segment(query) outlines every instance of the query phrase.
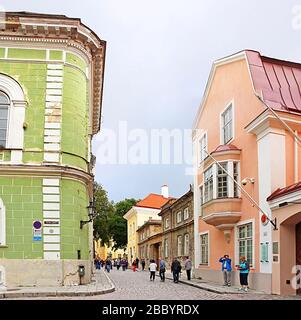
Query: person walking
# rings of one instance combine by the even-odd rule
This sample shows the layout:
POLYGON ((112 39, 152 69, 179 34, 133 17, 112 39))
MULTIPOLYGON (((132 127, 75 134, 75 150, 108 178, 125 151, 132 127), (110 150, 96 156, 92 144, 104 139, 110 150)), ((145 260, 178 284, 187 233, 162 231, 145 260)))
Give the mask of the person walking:
POLYGON ((232 272, 231 260, 229 257, 229 255, 225 254, 224 256, 219 259, 219 261, 222 265, 222 270, 224 281, 224 286, 231 286, 231 270, 232 272))
POLYGON ((166 264, 164 260, 160 258, 158 259, 160 259, 159 262, 160 260, 159 265, 159 273, 161 281, 164 282, 165 280, 166 264))
POLYGON ((187 280, 191 280, 191 274, 192 266, 192 262, 189 257, 188 255, 186 258, 184 267, 186 271, 187 276, 187 280))
POLYGON ((119 270, 121 265, 121 261, 119 257, 116 262, 116 266, 117 270, 119 270))
POLYGON ((107 272, 110 273, 110 271, 112 267, 112 263, 110 259, 111 258, 107 258, 106 262, 105 263, 105 267, 107 272))
POLYGON ((240 263, 237 267, 237 268, 240 272, 240 282, 241 288, 238 290, 247 292, 248 290, 248 277, 250 270, 250 266, 247 260, 246 261, 246 257, 242 256, 240 259, 240 263))
POLYGON ((140 261, 138 257, 137 256, 135 260, 136 262, 136 268, 139 269, 139 261, 140 261))
POLYGON ((154 281, 155 279, 155 274, 157 269, 157 265, 154 260, 150 260, 149 270, 150 272, 150 281, 154 281))
POLYGON ((123 258, 121 261, 122 272, 123 271, 127 270, 126 269, 126 260, 123 258))
POLYGON ((132 268, 134 273, 136 270, 136 261, 135 259, 132 263, 132 268))
POLYGON ((142 259, 141 261, 142 271, 146 270, 145 269, 145 263, 146 265, 145 260, 146 259, 142 259))
POLYGON ((176 257, 173 260, 171 267, 171 271, 173 274, 173 279, 174 283, 178 283, 179 279, 179 273, 180 273, 182 268, 180 262, 178 261, 176 257))

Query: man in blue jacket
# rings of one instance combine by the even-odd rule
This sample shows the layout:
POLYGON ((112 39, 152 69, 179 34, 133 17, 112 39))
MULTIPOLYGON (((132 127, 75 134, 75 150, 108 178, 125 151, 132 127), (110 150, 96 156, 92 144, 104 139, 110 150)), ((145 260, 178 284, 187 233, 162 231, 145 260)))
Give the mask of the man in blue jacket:
POLYGON ((230 260, 229 255, 224 255, 224 257, 221 257, 219 261, 220 262, 222 263, 222 270, 224 278, 224 286, 231 286, 231 273, 232 269, 231 264, 231 258, 230 260))

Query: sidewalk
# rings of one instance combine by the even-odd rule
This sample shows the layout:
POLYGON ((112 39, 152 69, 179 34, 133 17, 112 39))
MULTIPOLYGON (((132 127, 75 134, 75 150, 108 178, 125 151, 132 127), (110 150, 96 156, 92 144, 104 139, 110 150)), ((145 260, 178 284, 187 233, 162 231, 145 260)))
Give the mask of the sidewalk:
POLYGON ((86 296, 99 295, 109 293, 115 291, 115 286, 103 270, 95 270, 92 278, 92 282, 87 285, 68 286, 58 287, 25 287, 15 288, 9 289, 5 291, 0 291, 0 299, 35 297, 49 297, 76 296, 86 296))
MULTIPOLYGON (((237 286, 226 287, 221 284, 210 282, 203 280, 192 278, 189 282, 186 277, 186 272, 182 272, 180 275, 179 283, 181 283, 195 287, 212 292, 220 294, 245 294, 245 292, 239 291, 239 287, 237 286)), ((173 276, 172 273, 167 272, 165 275, 166 279, 173 280, 173 276)), ((252 289, 249 289, 249 293, 260 294, 264 294, 266 293, 260 291, 256 291, 252 289)))

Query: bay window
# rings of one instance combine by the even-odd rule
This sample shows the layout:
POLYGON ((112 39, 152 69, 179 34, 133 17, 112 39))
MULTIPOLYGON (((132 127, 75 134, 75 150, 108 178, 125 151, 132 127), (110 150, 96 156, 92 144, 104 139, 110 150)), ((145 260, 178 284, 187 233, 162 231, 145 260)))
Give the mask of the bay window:
POLYGON ((207 202, 213 199, 213 173, 212 166, 204 172, 204 202, 207 202))
POLYGON ((219 198, 223 198, 228 197, 228 176, 226 172, 228 171, 227 168, 228 163, 226 162, 224 163, 220 163, 220 166, 218 166, 217 171, 217 185, 218 183, 217 192, 218 193, 217 196, 219 198), (223 168, 224 170, 221 169, 223 168))

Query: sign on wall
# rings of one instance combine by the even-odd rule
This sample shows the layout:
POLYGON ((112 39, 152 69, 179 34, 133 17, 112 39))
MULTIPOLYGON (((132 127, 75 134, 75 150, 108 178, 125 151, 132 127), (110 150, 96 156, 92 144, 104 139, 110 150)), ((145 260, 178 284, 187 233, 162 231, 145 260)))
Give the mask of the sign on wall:
POLYGON ((42 222, 40 221, 34 221, 33 224, 33 241, 42 241, 42 222))

